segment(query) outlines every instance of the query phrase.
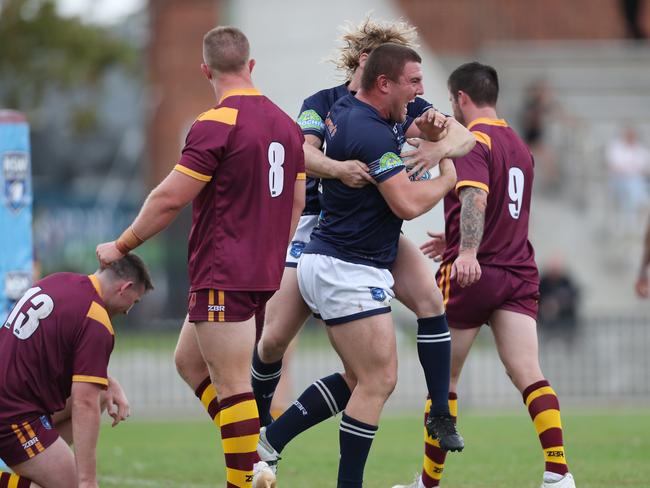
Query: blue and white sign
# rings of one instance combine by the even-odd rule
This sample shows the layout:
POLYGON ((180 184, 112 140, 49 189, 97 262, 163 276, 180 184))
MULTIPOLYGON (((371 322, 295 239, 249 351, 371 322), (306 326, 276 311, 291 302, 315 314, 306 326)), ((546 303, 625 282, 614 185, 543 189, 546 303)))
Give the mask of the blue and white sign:
POLYGON ((2 194, 0 201, 0 321, 3 321, 15 303, 31 285, 33 264, 32 209, 32 195, 29 127, 24 116, 16 111, 0 110, 0 190, 2 194))

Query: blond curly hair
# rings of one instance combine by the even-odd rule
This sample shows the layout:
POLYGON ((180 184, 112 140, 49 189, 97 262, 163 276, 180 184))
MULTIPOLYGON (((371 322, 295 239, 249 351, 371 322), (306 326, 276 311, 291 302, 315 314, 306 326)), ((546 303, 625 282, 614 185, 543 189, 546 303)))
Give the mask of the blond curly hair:
POLYGON ((342 44, 337 53, 330 60, 340 70, 344 71, 347 79, 351 79, 352 75, 359 66, 359 57, 364 53, 369 53, 380 45, 389 42, 400 44, 412 48, 417 48, 417 29, 402 19, 392 22, 388 21, 374 20, 369 14, 360 24, 355 26, 352 22, 348 21, 341 28, 343 33, 340 39, 342 44))

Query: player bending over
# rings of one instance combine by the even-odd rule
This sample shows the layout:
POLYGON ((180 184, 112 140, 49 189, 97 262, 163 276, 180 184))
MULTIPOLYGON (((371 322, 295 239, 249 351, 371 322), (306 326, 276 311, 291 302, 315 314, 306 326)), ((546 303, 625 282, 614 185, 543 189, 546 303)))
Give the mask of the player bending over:
POLYGON ((35 283, 16 304, 0 330, 0 455, 16 474, 0 473, 0 488, 97 488, 96 465, 96 447, 99 433, 101 405, 106 406, 114 419, 114 426, 129 415, 128 403, 118 383, 108 376, 107 369, 114 342, 114 332, 111 322, 111 316, 127 313, 145 292, 153 288, 149 274, 143 262, 137 256, 130 254, 89 276, 72 273, 55 273, 35 283), (68 446, 74 440, 74 454, 68 446), (113 405, 118 407, 117 412, 112 411, 113 405))

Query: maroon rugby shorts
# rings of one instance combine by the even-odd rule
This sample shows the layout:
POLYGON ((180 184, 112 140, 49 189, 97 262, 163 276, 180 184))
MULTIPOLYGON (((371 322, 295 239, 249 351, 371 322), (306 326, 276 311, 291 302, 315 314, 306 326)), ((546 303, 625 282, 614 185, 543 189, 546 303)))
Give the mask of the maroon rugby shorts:
POLYGON ((257 328, 261 331, 266 303, 274 293, 274 291, 238 291, 206 289, 190 292, 188 306, 189 322, 243 322, 255 316, 257 328))
POLYGON ((493 312, 497 310, 507 310, 527 315, 536 320, 538 308, 539 290, 539 283, 526 281, 504 268, 484 265, 481 266, 482 273, 479 281, 468 287, 462 288, 455 279, 450 279, 452 263, 442 264, 437 274, 438 284, 443 295, 449 327, 462 329, 475 328, 487 323, 493 312))
POLYGON ((49 415, 42 415, 44 416, 7 425, 0 425, 0 457, 7 465, 12 466, 22 463, 32 458, 42 452, 56 441, 59 435, 53 426, 49 415))

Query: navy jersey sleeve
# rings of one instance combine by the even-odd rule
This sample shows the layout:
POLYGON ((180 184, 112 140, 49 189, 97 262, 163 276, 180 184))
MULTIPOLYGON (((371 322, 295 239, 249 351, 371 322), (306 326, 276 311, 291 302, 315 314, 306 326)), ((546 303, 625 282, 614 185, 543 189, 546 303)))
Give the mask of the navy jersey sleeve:
POLYGON ((353 144, 357 146, 354 153, 358 154, 358 159, 364 162, 368 165, 370 174, 378 184, 385 181, 405 169, 405 165, 399 154, 397 142, 394 135, 388 126, 378 121, 370 121, 369 123, 363 124, 365 128, 356 132, 353 144))
POLYGON ((310 134, 318 137, 323 141, 325 138, 325 120, 330 107, 324 92, 319 92, 304 100, 297 121, 304 135, 310 134))

